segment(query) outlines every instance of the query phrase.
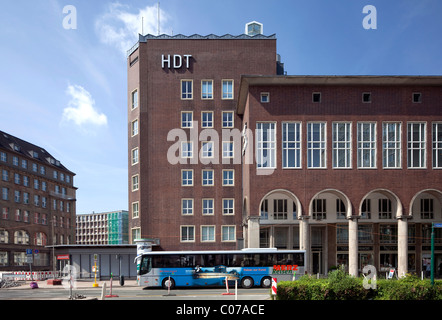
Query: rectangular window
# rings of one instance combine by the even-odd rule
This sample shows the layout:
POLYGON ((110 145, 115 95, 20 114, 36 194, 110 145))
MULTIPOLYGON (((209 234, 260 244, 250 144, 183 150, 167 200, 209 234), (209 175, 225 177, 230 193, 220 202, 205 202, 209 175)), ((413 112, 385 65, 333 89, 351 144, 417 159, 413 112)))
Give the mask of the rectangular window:
POLYGON ((274 199, 274 204, 273 202, 274 209, 273 207, 274 213, 274 219, 277 220, 287 220, 288 213, 287 204, 287 199, 274 199))
POLYGON ((376 168, 376 123, 366 122, 368 123, 358 123, 357 145, 358 168, 376 168))
POLYGON ((426 123, 408 123, 408 128, 407 145, 408 143, 407 154, 408 168, 426 168, 426 123))
POLYGON ((269 103, 270 99, 269 93, 267 92, 262 92, 260 95, 261 99, 261 103, 269 103))
POLYGON ((326 168, 326 123, 308 123, 307 138, 307 164, 308 168, 326 168))
POLYGON ((134 109, 138 107, 138 90, 134 90, 132 93, 132 109, 134 109))
POLYGON ((214 199, 202 199, 202 214, 205 215, 213 215, 214 213, 214 199))
POLYGON ((193 170, 191 169, 183 169, 181 172, 182 176, 182 180, 181 178, 182 184, 180 185, 185 186, 193 186, 193 170))
POLYGON ((333 123, 333 154, 333 168, 351 168, 351 123, 333 123))
POLYGON ((234 199, 223 199, 223 215, 233 215, 234 213, 234 199))
POLYGON ((131 159, 132 165, 134 165, 138 163, 139 150, 138 148, 134 148, 133 150, 132 148, 132 161, 131 159))
POLYGON ((234 226, 222 226, 222 241, 235 241, 236 239, 236 227, 234 226))
POLYGON ((181 128, 192 128, 193 126, 193 112, 191 111, 182 111, 181 114, 181 128))
POLYGON ((422 219, 434 219, 434 208, 433 199, 429 198, 425 198, 420 200, 421 210, 421 214, 420 212, 421 218, 422 219))
POLYGON ((301 123, 294 123, 282 122, 282 162, 283 168, 301 168, 301 123))
POLYGON ((9 189, 5 187, 3 187, 2 190, 2 200, 9 200, 9 189))
POLYGON ((181 99, 184 100, 189 100, 193 99, 193 93, 192 95, 193 89, 193 81, 191 80, 181 80, 181 99))
POLYGON ((138 175, 134 175, 133 177, 132 175, 132 191, 134 191, 138 190, 139 186, 139 177, 138 175))
POLYGON ((432 156, 433 168, 442 168, 442 123, 433 123, 432 142, 432 156))
POLYGON ((133 202, 132 205, 132 218, 138 218, 139 216, 139 202, 133 202))
POLYGON ((257 122, 256 139, 257 143, 257 147, 256 151, 257 155, 257 168, 276 168, 276 134, 275 123, 269 123, 257 122))
POLYGON ((365 199, 362 204, 361 209, 361 218, 364 219, 371 219, 371 199, 365 199))
POLYGON ((222 99, 233 99, 233 80, 222 80, 222 99))
POLYGON ((134 120, 133 122, 132 120, 131 127, 131 135, 134 136, 138 134, 138 120, 134 120))
POLYGON ((401 123, 383 123, 383 168, 401 168, 401 123))
POLYGON ((193 226, 181 226, 181 242, 194 242, 195 240, 195 227, 193 226))
POLYGON ((268 199, 264 199, 262 202, 260 212, 260 218, 263 220, 268 220, 268 199))
POLYGON ((213 128, 213 111, 203 111, 201 114, 201 124, 202 128, 213 128))
POLYGON ((233 111, 223 111, 222 114, 222 127, 225 128, 233 128, 234 126, 234 115, 233 111))
POLYGON ((233 158, 234 156, 234 142, 230 141, 224 141, 222 142, 223 148, 223 153, 222 157, 225 158, 233 158))
POLYGON ((211 141, 204 141, 206 142, 202 142, 202 158, 213 158, 214 154, 213 155, 214 146, 213 148, 214 143, 211 141))
POLYGON ((202 80, 201 94, 201 99, 213 99, 213 80, 202 80))
POLYGON ((181 142, 181 157, 184 158, 192 158, 193 156, 193 142, 191 141, 185 141, 181 142))
POLYGON ((314 199, 312 205, 313 203, 313 209, 312 207, 313 215, 313 219, 322 220, 322 219, 326 219, 326 199, 314 199))
POLYGON ((193 199, 182 199, 181 204, 182 202, 182 209, 181 211, 182 215, 193 215, 193 199))
POLYGON ((202 185, 205 186, 212 186, 214 185, 213 174, 214 176, 214 171, 212 170, 202 170, 202 185))
POLYGON ((211 242, 215 241, 215 226, 201 226, 201 241, 204 242, 211 242))
POLYGON ((379 207, 379 219, 391 219, 392 217, 392 209, 391 200, 387 199, 379 199, 378 203, 379 207))
POLYGON ((234 186, 234 169, 227 169, 222 171, 223 175, 223 186, 234 186))
POLYGON ((346 210, 344 202, 340 199, 336 199, 336 211, 337 219, 345 219, 346 217, 346 210))

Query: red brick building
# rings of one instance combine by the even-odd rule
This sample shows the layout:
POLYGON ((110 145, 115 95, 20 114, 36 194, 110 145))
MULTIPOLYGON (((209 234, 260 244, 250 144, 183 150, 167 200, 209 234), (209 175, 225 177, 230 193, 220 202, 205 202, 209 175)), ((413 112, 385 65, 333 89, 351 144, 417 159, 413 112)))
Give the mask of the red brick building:
MULTIPOLYGON (((326 273, 330 267, 344 263, 354 275, 366 264, 374 265, 380 273, 394 266, 400 273, 423 271, 429 254, 429 227, 433 221, 441 221, 442 195, 442 100, 442 77, 333 77, 285 76, 277 55, 275 36, 253 35, 198 36, 143 36, 128 53, 128 99, 129 207, 132 239, 141 238, 157 239, 162 250, 234 249, 245 247, 271 247, 308 250, 308 272, 326 273)), ((437 266, 442 260, 442 247, 437 247, 437 266)))
POLYGON ((26 251, 31 249, 33 254, 32 271, 47 271, 53 269, 53 259, 52 250, 46 246, 75 243, 76 188, 73 182, 75 174, 64 166, 43 148, 4 132, 0 132, 0 171, 2 175, 0 181, 1 196, 0 201, 0 270, 13 271, 29 270, 26 251))
POLYGON ((140 40, 128 54, 128 96, 129 202, 132 239, 141 238, 160 238, 160 247, 167 250, 182 249, 235 249, 243 246, 241 190, 241 164, 239 157, 235 162, 234 153, 240 154, 241 140, 211 141, 208 136, 222 137, 222 131, 241 133, 241 118, 235 113, 241 74, 276 75, 278 67, 275 36, 264 36, 260 34, 253 36, 244 35, 172 36, 140 36, 140 40))
MULTIPOLYGON (((298 248, 307 250, 309 272, 326 273, 330 267, 345 264, 352 274, 357 274, 366 265, 374 265, 378 272, 385 272, 394 267, 399 274, 425 271, 430 255, 431 222, 442 222, 442 77, 398 77, 268 76, 243 76, 241 83, 237 112, 250 130, 248 134, 249 146, 243 164, 243 196, 245 216, 249 218, 247 246, 256 247, 298 248)), ((436 228, 436 267, 442 263, 442 233, 436 228)))

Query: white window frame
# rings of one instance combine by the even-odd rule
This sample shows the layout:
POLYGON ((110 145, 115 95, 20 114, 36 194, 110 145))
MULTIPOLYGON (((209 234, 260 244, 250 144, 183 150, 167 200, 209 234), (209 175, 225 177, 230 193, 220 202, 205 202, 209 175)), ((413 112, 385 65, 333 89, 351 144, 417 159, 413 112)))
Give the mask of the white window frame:
POLYGON ((214 225, 201 225, 201 242, 215 242, 216 238, 216 226, 214 225))
POLYGON ((223 183, 221 184, 224 186, 234 186, 235 174, 235 170, 233 169, 223 169, 222 172, 223 177, 222 178, 223 183), (226 175, 227 173, 227 177, 226 175))
POLYGON ((181 215, 185 216, 189 216, 194 215, 194 199, 192 198, 182 198, 181 201, 181 215))
POLYGON ((137 108, 139 104, 139 95, 138 88, 131 92, 131 109, 133 110, 137 108), (135 98, 136 96, 136 100, 135 98))
POLYGON ((131 149, 131 164, 132 166, 138 164, 139 160, 139 149, 138 147, 131 149))
POLYGON ((234 142, 232 141, 223 141, 222 143, 223 147, 223 151, 222 156, 224 158, 234 158, 234 142))
POLYGON ((221 228, 221 241, 224 242, 235 242, 236 240, 236 226, 234 225, 222 225, 221 228), (224 231, 227 227, 227 238, 223 237, 225 236, 225 232, 224 231), (232 238, 233 235, 233 240, 232 238))
POLYGON ((201 150, 201 157, 204 158, 214 158, 214 142, 212 141, 202 141, 201 150))
POLYGON ((192 169, 182 169, 181 172, 181 186, 193 186, 194 184, 194 170, 192 169), (190 179, 188 175, 190 171, 191 175, 191 177, 190 179))
POLYGON ((432 125, 432 165, 433 169, 442 169, 442 122, 433 122, 432 125))
POLYGON ((193 158, 193 141, 182 141, 181 144, 181 158, 193 158))
POLYGON ((332 148, 333 168, 338 169, 352 169, 352 122, 333 122, 332 127, 332 148), (341 140, 341 134, 343 134, 345 140, 341 140), (341 127, 344 126, 343 131, 339 131, 343 128, 341 127))
POLYGON ((180 83, 181 100, 193 100, 193 80, 189 79, 182 79, 180 83), (186 82, 186 87, 183 87, 184 82, 185 84, 186 82), (190 90, 189 87, 187 85, 189 82, 190 84, 190 90))
POLYGON ((234 215, 235 213, 235 199, 233 198, 223 198, 222 201, 222 215, 234 215))
POLYGON ((409 169, 425 169, 427 166, 426 155, 427 147, 426 149, 427 142, 426 127, 426 122, 407 122, 407 165, 409 169), (414 129, 418 129, 418 133, 419 137, 418 140, 414 140, 414 129), (414 164, 417 156, 418 165, 416 167, 414 164))
POLYGON ((181 111, 181 118, 180 125, 181 123, 181 128, 193 128, 193 111, 181 111), (190 115, 190 120, 189 118, 190 115))
POLYGON ((138 218, 139 216, 139 201, 134 201, 136 202, 132 202, 132 218, 138 218))
POLYGON ((382 139, 383 151, 382 156, 384 169, 398 169, 402 168, 402 122, 383 122, 382 127, 382 139), (393 125, 394 125, 393 137, 390 138, 386 130, 393 125), (394 161, 390 162, 388 158, 393 155, 394 161))
POLYGON ((310 169, 327 169, 327 122, 308 122, 307 125, 307 167, 310 169), (319 140, 314 140, 314 129, 313 131, 315 125, 319 125, 319 140), (315 158, 319 156, 319 165, 315 165, 315 158))
POLYGON ((195 226, 193 225, 181 225, 180 228, 180 242, 195 242, 195 226), (187 236, 186 239, 183 239, 184 234, 183 233, 183 228, 187 228, 186 229, 187 236), (190 231, 192 232, 189 232, 190 231))
POLYGON ((201 80, 201 99, 204 100, 213 100, 213 80, 203 79, 205 80, 201 80))
POLYGON ((201 114, 201 128, 213 128, 214 126, 214 115, 213 111, 202 111, 201 114), (209 120, 206 116, 210 117, 210 119, 209 120))
POLYGON ((302 168, 302 122, 282 122, 282 169, 298 169, 302 168), (290 140, 288 130, 290 126, 294 126, 294 140, 290 140), (289 164, 289 156, 292 152, 294 156, 294 162, 289 164), (295 138, 299 136, 299 139, 295 138))
POLYGON ((222 111, 221 124, 223 129, 224 128, 234 128, 234 112, 232 111, 222 111), (225 116, 229 115, 227 120, 224 120, 224 116, 225 116))
POLYGON ((203 198, 202 201, 202 215, 205 216, 213 216, 214 214, 214 199, 212 198, 203 198))
POLYGON ((270 101, 270 93, 268 92, 261 92, 260 95, 260 102, 263 103, 269 103, 270 101))
POLYGON ((234 89, 234 80, 232 79, 223 79, 221 83, 222 100, 231 100, 233 99, 234 89), (226 83, 226 90, 224 90, 224 87, 226 83))
POLYGON ((138 119, 136 119, 131 122, 131 136, 133 137, 137 135, 138 135, 139 132, 138 119))
POLYGON ((276 122, 256 122, 256 155, 257 165, 256 163, 258 169, 275 169, 277 161, 276 156, 276 139, 277 141, 276 132, 276 122), (269 127, 265 128, 266 125, 269 125, 269 127), (266 138, 266 140, 263 139, 266 138))
POLYGON ((202 173, 201 177, 202 181, 202 186, 214 186, 214 170, 212 169, 202 169, 202 173), (206 172, 209 173, 210 171, 211 175, 211 179, 207 178, 205 178, 205 174, 206 172))
POLYGON ((357 165, 358 169, 377 169, 377 122, 359 122, 357 125, 357 165), (365 139, 365 135, 368 135, 368 139, 365 139), (366 161, 367 155, 369 156, 368 161, 366 161), (364 131, 368 129, 368 132, 364 131))
POLYGON ((136 174, 131 177, 131 188, 132 192, 139 190, 139 174, 136 174))

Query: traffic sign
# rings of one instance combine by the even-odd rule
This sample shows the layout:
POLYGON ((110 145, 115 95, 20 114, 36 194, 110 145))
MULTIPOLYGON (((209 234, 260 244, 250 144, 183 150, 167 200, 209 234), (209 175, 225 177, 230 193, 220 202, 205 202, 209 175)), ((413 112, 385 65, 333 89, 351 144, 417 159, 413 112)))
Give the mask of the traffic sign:
POLYGON ((435 223, 432 225, 436 228, 442 228, 442 223, 435 223))
POLYGON ((26 249, 26 254, 28 255, 32 255, 32 249, 26 249))

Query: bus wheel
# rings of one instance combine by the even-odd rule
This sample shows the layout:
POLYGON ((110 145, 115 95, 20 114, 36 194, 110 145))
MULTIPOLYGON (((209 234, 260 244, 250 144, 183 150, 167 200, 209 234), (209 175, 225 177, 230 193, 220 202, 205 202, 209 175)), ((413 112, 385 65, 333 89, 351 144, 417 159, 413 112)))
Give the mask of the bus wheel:
POLYGON ((242 278, 241 282, 241 286, 246 289, 248 289, 252 287, 253 287, 254 283, 253 279, 249 277, 245 277, 243 278, 242 278))
POLYGON ((261 282, 261 287, 264 288, 270 288, 272 283, 272 281, 271 277, 264 277, 261 282))
POLYGON ((175 287, 175 282, 173 278, 170 278, 170 283, 169 282, 169 278, 165 278, 162 282, 162 288, 167 290, 169 288, 169 284, 170 285, 170 289, 174 289, 175 287))

